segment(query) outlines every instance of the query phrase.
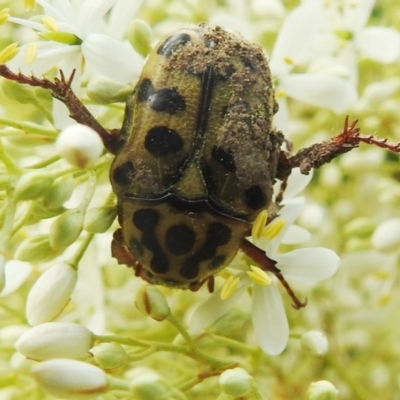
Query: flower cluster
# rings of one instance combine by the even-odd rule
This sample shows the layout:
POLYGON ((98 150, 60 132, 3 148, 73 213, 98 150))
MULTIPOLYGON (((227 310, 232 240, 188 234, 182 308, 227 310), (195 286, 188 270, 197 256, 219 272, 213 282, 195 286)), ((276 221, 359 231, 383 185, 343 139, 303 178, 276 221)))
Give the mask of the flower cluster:
MULTIPOLYGON (((258 215, 248 241, 265 253, 275 267, 265 271, 240 251, 231 264, 215 277, 216 291, 210 295, 205 287, 195 293, 148 285, 110 257, 111 234, 117 228, 115 198, 107 181, 111 159, 96 132, 70 118, 66 107, 45 90, 1 79, 0 100, 0 336, 4 376, 0 390, 0 399, 96 398, 175 399, 293 398, 324 399, 355 399, 394 398, 398 392, 397 350, 399 290, 395 291, 400 243, 398 159, 377 148, 349 153, 307 177, 294 170, 287 182, 276 182, 273 206, 258 215), (291 310, 290 299, 298 306, 307 297, 308 305, 300 311, 291 310)), ((205 22, 240 32, 244 37, 262 45, 271 68, 279 110, 273 124, 300 148, 335 135, 347 113, 360 119, 363 131, 400 141, 400 17, 397 0, 309 0, 286 2, 279 0, 236 0, 213 2, 178 0, 18 0, 3 2, 0 12, 0 65, 5 64, 11 71, 54 81, 61 69, 67 80, 72 76, 72 90, 107 130, 120 128, 125 99, 135 86, 145 60, 156 38, 184 26, 205 22)))

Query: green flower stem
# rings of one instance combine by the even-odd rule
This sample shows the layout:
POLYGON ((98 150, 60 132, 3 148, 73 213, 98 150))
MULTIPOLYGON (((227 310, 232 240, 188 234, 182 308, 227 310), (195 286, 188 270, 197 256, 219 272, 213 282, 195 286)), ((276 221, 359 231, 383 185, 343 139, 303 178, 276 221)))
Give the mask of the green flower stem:
POLYGON ((209 356, 203 352, 197 349, 189 349, 185 346, 181 346, 172 344, 155 342, 149 341, 147 340, 127 338, 111 335, 93 335, 94 339, 103 342, 114 342, 130 346, 148 347, 154 349, 158 352, 159 351, 165 351, 175 353, 179 353, 185 355, 198 361, 204 364, 208 364, 214 369, 224 368, 227 365, 219 359, 209 356))
POLYGON ((0 125, 4 125, 10 127, 16 128, 28 133, 34 134, 39 134, 43 136, 48 137, 54 138, 57 136, 58 132, 56 129, 48 128, 42 126, 34 123, 23 121, 19 121, 12 119, 8 118, 0 117, 0 125))
POLYGON ((222 336, 211 334, 210 333, 210 337, 212 337, 213 341, 213 343, 221 345, 230 347, 244 353, 256 355, 257 354, 259 350, 257 348, 247 345, 246 344, 233 339, 222 336))
POLYGON ((154 347, 149 347, 149 348, 143 351, 140 351, 133 354, 129 354, 129 360, 132 362, 141 360, 157 352, 157 349, 154 347))
POLYGON ((85 193, 83 198, 78 208, 81 212, 85 212, 86 211, 95 192, 97 179, 96 176, 95 170, 92 169, 87 171, 89 176, 85 193))
POLYGON ((73 268, 76 270, 78 269, 78 265, 80 261, 85 253, 88 247, 95 235, 93 234, 87 234, 81 242, 79 247, 77 251, 76 252, 67 263, 73 268))
POLYGON ((111 390, 116 390, 129 391, 129 387, 128 382, 120 379, 115 378, 109 375, 108 374, 107 379, 108 383, 111 390))
POLYGON ((229 363, 231 364, 226 364, 223 366, 219 368, 213 370, 203 371, 199 374, 198 375, 183 382, 179 383, 175 385, 180 391, 184 392, 189 390, 204 380, 213 376, 218 376, 223 372, 228 369, 231 369, 236 367, 239 365, 236 363, 229 363))
POLYGON ((13 195, 15 190, 11 189, 7 191, 7 205, 6 210, 3 227, 0 232, 0 253, 5 254, 8 247, 8 243, 11 237, 12 233, 12 227, 14 222, 16 209, 16 202, 13 195))
POLYGON ((185 329, 177 318, 171 313, 169 313, 166 319, 167 320, 175 327, 182 336, 190 348, 191 350, 195 350, 196 346, 192 338, 188 333, 186 329, 185 329))
POLYGON ((21 171, 20 169, 8 155, 6 151, 5 152, 4 147, 1 141, 0 142, 0 160, 5 166, 10 174, 17 173, 19 173, 21 171))
POLYGON ((46 167, 60 160, 60 156, 56 155, 55 155, 37 163, 30 166, 29 168, 34 169, 38 169, 46 167))
POLYGON ((328 365, 331 366, 340 377, 350 388, 352 392, 354 400, 370 400, 375 399, 375 396, 371 397, 369 392, 368 392, 354 379, 350 373, 351 369, 345 367, 338 362, 338 358, 333 357, 329 355, 325 359, 328 365))

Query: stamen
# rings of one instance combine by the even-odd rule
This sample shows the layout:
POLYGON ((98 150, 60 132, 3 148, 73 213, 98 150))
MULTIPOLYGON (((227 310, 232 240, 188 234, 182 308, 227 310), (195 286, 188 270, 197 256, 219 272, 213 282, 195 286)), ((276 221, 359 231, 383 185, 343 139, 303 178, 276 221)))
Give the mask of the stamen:
POLYGON ((10 17, 9 10, 11 9, 7 8, 3 8, 5 9, 0 10, 0 24, 4 24, 8 19, 10 17))
POLYGON ((25 54, 26 64, 28 65, 32 64, 32 62, 36 59, 37 53, 37 46, 35 43, 31 43, 27 46, 26 51, 26 56, 25 54))
POLYGON ((254 239, 260 239, 262 235, 265 228, 268 216, 268 212, 264 209, 263 211, 259 213, 253 224, 251 234, 254 239))
POLYGON ((267 272, 256 266, 250 266, 251 271, 247 271, 247 274, 253 282, 259 285, 263 286, 267 286, 271 284, 271 279, 267 272))
POLYGON ((34 0, 24 0, 24 5, 26 10, 35 10, 36 6, 36 1, 34 0))
POLYGON ((232 275, 227 278, 222 287, 220 295, 221 300, 225 300, 232 296, 236 290, 240 281, 238 277, 236 275, 236 277, 232 275))
POLYGON ((54 18, 50 17, 44 17, 42 20, 42 22, 45 28, 49 30, 49 31, 56 32, 58 29, 57 21, 54 18))
POLYGON ((14 58, 17 53, 19 52, 18 43, 13 43, 9 45, 0 52, 0 64, 4 64, 14 58))
POLYGON ((267 225, 262 234, 262 236, 266 238, 267 240, 271 240, 278 236, 280 234, 286 223, 284 219, 280 217, 278 217, 269 224, 267 225))

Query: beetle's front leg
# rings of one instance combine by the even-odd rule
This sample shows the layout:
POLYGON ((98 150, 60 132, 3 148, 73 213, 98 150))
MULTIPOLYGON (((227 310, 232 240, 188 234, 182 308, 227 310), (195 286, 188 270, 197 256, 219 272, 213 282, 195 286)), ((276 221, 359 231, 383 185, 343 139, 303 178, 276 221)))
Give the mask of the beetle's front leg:
POLYGON ((74 93, 71 88, 71 86, 75 73, 75 69, 67 81, 62 71, 60 69, 60 78, 55 78, 54 82, 47 79, 40 79, 33 76, 29 77, 20 73, 14 73, 5 65, 0 65, 0 75, 7 79, 15 81, 22 84, 27 84, 31 86, 44 88, 50 90, 53 97, 63 102, 70 112, 70 117, 77 121, 79 123, 88 126, 97 132, 101 138, 105 146, 111 153, 115 154, 117 145, 115 131, 111 136, 94 117, 74 93))

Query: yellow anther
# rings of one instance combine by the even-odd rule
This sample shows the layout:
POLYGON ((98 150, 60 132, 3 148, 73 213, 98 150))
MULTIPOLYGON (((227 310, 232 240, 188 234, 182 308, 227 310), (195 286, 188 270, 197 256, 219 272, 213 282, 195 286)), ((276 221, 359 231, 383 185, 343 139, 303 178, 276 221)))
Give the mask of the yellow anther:
POLYGON ((389 292, 380 296, 378 300, 378 305, 381 307, 383 307, 387 305, 392 299, 393 298, 392 293, 389 293, 389 292))
POLYGON ((279 98, 281 99, 286 98, 286 92, 283 90, 277 90, 275 93, 275 97, 279 99, 279 98))
POLYGON ((253 282, 259 285, 266 286, 270 285, 271 283, 271 279, 267 273, 268 272, 266 272, 260 268, 255 266, 250 266, 251 271, 247 271, 247 274, 253 282))
POLYGON ((42 20, 42 22, 45 28, 49 30, 49 31, 56 32, 58 29, 57 21, 54 18, 50 17, 44 17, 42 20))
POLYGON ((31 43, 27 46, 26 51, 26 56, 25 54, 26 64, 29 65, 36 59, 37 53, 37 46, 35 43, 31 43))
POLYGON ((27 10, 35 10, 36 5, 36 1, 34 0, 24 0, 24 5, 27 10))
POLYGON ((9 8, 5 8, 1 10, 0 11, 0 24, 3 24, 7 21, 10 16, 9 12, 9 8))
POLYGON ((381 280, 387 280, 390 276, 390 272, 385 270, 376 270, 378 271, 374 271, 373 275, 378 279, 381 280))
POLYGON ((0 64, 3 64, 9 61, 15 57, 19 50, 18 45, 18 43, 13 43, 9 45, 0 52, 0 64))
POLYGON ((265 228, 268 216, 268 212, 264 209, 263 211, 259 213, 253 224, 251 234, 253 238, 258 239, 262 236, 263 231, 265 228))
POLYGON ((232 275, 227 278, 222 287, 220 295, 221 300, 225 300, 232 296, 236 290, 238 286, 240 280, 239 278, 232 275))
POLYGON ((294 60, 288 56, 285 56, 283 59, 286 64, 290 65, 294 65, 294 60))
POLYGON ((267 225, 263 232, 263 238, 264 236, 267 240, 271 240, 273 239, 280 234, 285 225, 285 220, 279 217, 277 218, 267 225))

